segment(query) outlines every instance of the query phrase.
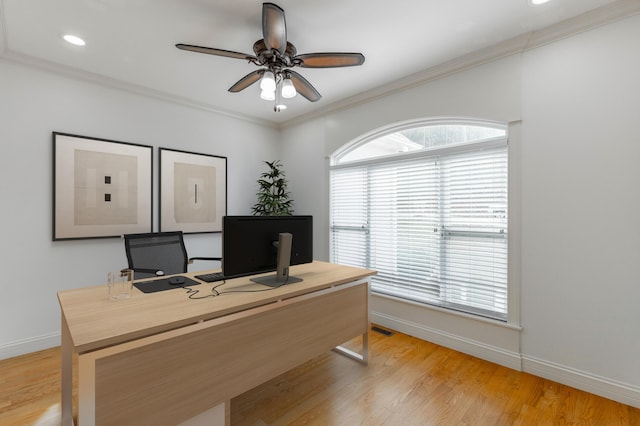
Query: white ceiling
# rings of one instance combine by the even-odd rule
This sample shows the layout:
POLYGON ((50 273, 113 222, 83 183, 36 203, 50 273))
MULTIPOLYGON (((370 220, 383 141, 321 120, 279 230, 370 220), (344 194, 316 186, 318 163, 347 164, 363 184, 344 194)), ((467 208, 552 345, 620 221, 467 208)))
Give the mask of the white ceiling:
POLYGON ((633 7, 637 10, 638 0, 555 0, 535 8, 523 0, 401 0, 394 2, 379 0, 274 0, 285 10, 288 38, 301 54, 329 51, 361 52, 367 57, 363 66, 337 69, 297 69, 324 96, 319 102, 311 103, 299 96, 289 101, 289 107, 285 112, 274 113, 272 102, 261 100, 257 83, 236 95, 226 90, 239 79, 255 69, 255 65, 240 60, 182 51, 173 47, 177 43, 192 44, 252 54, 252 44, 261 37, 261 0, 0 0, 0 55, 8 59, 46 67, 56 71, 214 110, 279 124, 307 115, 328 110, 350 99, 359 99, 417 76, 460 57, 469 57, 478 51, 487 52, 491 46, 504 46, 518 39, 522 45, 547 27, 560 28, 559 21, 575 26, 616 14, 616 9, 633 7), (82 36, 88 43, 83 47, 71 46, 60 38, 65 32, 82 36))

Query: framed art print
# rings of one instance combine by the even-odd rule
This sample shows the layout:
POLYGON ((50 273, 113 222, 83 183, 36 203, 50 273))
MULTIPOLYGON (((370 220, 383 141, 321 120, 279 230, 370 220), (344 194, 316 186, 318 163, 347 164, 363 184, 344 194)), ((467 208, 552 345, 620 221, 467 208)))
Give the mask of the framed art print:
POLYGON ((185 233, 209 233, 222 231, 222 219, 226 212, 227 190, 227 157, 160 148, 159 152, 160 170, 159 224, 160 231, 175 231, 179 230, 185 233))
POLYGON ((117 237, 129 233, 152 232, 152 146, 53 132, 53 240, 117 237))

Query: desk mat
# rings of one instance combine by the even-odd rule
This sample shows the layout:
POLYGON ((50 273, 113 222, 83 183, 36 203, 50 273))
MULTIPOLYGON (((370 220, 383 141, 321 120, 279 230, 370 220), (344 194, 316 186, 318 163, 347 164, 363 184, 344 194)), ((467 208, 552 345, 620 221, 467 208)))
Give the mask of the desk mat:
POLYGON ((151 280, 134 282, 133 285, 137 288, 144 293, 151 293, 168 290, 190 286, 199 285, 202 283, 183 276, 185 283, 178 285, 173 285, 169 283, 169 277, 161 279, 155 279, 151 280))

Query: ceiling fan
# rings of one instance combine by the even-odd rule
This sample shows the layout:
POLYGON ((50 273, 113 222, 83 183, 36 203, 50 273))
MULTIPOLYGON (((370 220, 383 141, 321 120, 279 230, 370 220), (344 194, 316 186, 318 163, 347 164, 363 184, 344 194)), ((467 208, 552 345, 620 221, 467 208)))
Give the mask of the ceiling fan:
POLYGON ((290 98, 299 93, 309 101, 315 102, 321 99, 320 93, 301 75, 291 69, 295 67, 308 68, 326 68, 345 67, 363 65, 365 58, 361 53, 350 53, 330 52, 302 54, 298 55, 295 46, 287 40, 285 16, 284 10, 275 4, 271 3, 263 3, 262 16, 262 25, 263 39, 257 40, 253 46, 254 55, 214 48, 183 44, 175 44, 178 49, 226 57, 246 60, 260 67, 245 76, 228 89, 231 92, 240 92, 260 80, 261 98, 276 101, 275 111, 287 108, 279 104, 279 97, 290 98))

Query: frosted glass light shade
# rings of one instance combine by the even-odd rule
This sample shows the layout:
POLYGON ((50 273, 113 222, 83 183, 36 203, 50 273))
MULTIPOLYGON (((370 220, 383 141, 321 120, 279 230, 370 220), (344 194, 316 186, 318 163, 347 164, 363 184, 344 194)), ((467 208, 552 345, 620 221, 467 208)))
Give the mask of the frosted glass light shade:
POLYGON ((276 84, 274 74, 270 71, 266 71, 263 76, 260 83, 260 87, 263 91, 267 91, 274 92, 276 89, 276 84))
POLYGON ((275 90, 264 90, 264 88, 261 92, 260 97, 265 100, 271 101, 275 100, 275 90))
POLYGON ((290 78, 285 78, 282 82, 282 87, 281 94, 283 98, 291 98, 295 97, 297 92, 290 78))

